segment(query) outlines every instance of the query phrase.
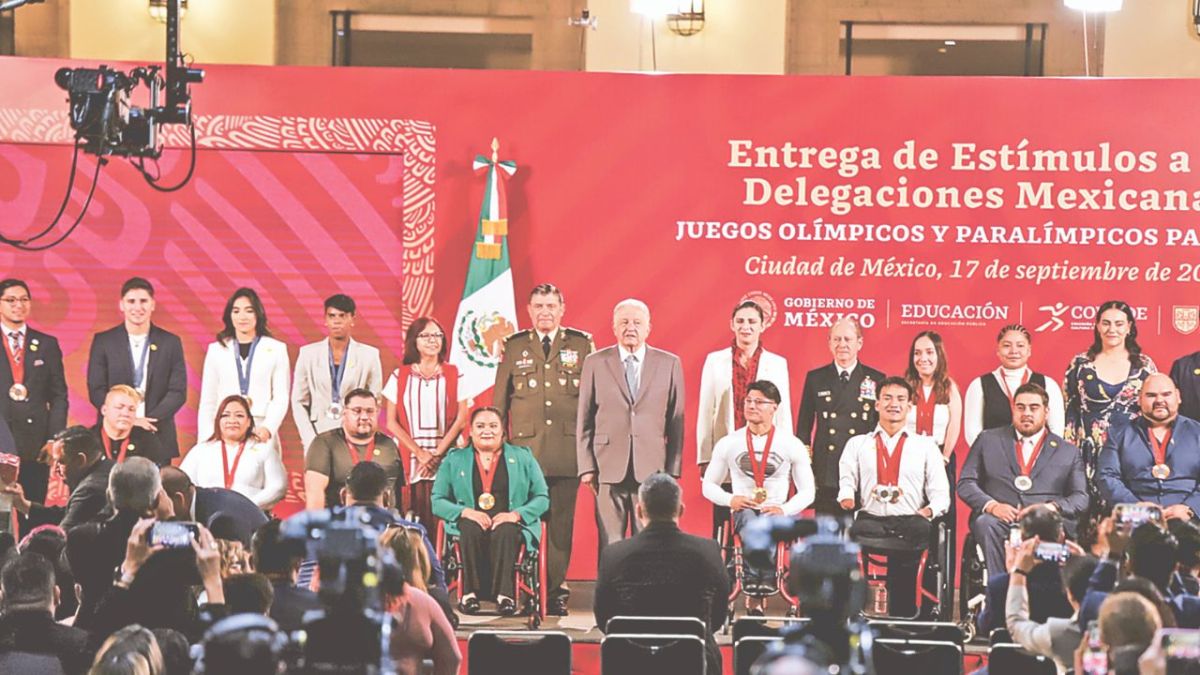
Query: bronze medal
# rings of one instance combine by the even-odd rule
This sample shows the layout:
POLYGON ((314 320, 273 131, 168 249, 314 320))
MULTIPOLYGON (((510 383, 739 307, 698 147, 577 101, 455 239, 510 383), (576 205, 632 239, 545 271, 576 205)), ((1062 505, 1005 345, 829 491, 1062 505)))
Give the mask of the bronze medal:
POLYGON ((893 486, 892 490, 891 499, 891 503, 894 504, 898 503, 903 494, 902 489, 897 486, 893 486))
POLYGON ((14 383, 9 390, 9 395, 12 400, 17 401, 25 401, 28 397, 28 391, 25 385, 20 383, 14 383))
POLYGON ((477 502, 480 509, 484 511, 489 510, 495 506, 495 497, 489 492, 482 492, 478 498, 477 502))
POLYGON ((1152 467, 1151 472, 1152 476, 1159 480, 1165 480, 1170 476, 1171 472, 1170 467, 1164 463, 1158 463, 1152 467))

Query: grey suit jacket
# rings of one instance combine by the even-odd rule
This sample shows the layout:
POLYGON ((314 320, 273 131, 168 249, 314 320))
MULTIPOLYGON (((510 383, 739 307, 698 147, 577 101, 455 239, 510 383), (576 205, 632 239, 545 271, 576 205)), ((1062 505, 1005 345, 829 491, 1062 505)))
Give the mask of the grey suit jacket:
POLYGON ((1020 508, 1030 504, 1051 502, 1055 504, 1065 519, 1074 520, 1088 507, 1088 498, 1082 457, 1079 449, 1047 430, 1047 436, 1030 474, 1033 484, 1030 490, 1022 492, 1015 488, 1014 479, 1019 473, 1015 448, 1016 432, 1013 425, 983 431, 972 446, 963 466, 958 482, 958 495, 978 514, 990 499, 1020 508))
MULTIPOLYGON (((332 418, 327 415, 332 399, 332 381, 330 367, 328 339, 301 346, 296 362, 291 394, 293 417, 306 450, 317 434, 341 425, 340 417, 332 418)), ((345 370, 338 395, 339 399, 354 388, 367 388, 378 396, 382 388, 382 367, 378 349, 351 339, 348 348, 345 370)))
POLYGON ((618 346, 612 346, 592 353, 584 361, 580 387, 576 437, 579 476, 596 471, 602 483, 619 483, 624 479, 632 456, 635 479, 640 482, 656 471, 665 471, 678 478, 681 471, 684 418, 684 386, 681 362, 674 354, 647 346, 636 400, 630 395, 618 346))

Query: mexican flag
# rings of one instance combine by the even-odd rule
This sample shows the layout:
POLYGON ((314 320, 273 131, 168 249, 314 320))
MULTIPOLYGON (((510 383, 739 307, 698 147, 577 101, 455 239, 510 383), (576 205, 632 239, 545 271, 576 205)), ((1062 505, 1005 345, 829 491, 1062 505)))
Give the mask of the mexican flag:
POLYGON ((494 384, 504 339, 517 330, 515 299, 507 238, 508 232, 507 205, 503 181, 515 173, 516 163, 509 161, 497 161, 498 142, 493 138, 491 160, 481 155, 474 158, 473 167, 477 174, 486 174, 486 183, 465 283, 452 332, 450 360, 459 370, 458 396, 460 400, 471 399, 491 388, 494 384))

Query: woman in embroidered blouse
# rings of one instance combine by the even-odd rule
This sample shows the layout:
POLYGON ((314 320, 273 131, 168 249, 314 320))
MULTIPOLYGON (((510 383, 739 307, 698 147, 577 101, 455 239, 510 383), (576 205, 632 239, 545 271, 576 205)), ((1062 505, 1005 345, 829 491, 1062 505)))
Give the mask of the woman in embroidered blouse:
POLYGON ((204 363, 197 426, 197 438, 207 438, 213 435, 218 403, 226 397, 239 394, 249 402, 254 421, 252 433, 259 440, 278 450, 279 427, 287 413, 290 400, 290 364, 286 345, 270 336, 264 307, 257 293, 252 289, 243 287, 236 290, 227 302, 223 314, 223 328, 208 348, 204 363))
POLYGON ((215 424, 216 429, 208 440, 193 447, 184 458, 179 467, 197 487, 221 487, 239 492, 264 510, 269 510, 285 496, 287 484, 286 472, 279 453, 267 444, 258 442, 251 434, 253 423, 249 405, 241 396, 233 395, 225 398, 218 407, 215 424))
POLYGON ((387 428, 395 438, 402 453, 409 482, 407 510, 413 512, 428 529, 434 526, 429 494, 439 463, 447 451, 454 446, 465 425, 470 406, 467 401, 459 401, 457 396, 458 370, 448 362, 449 343, 440 324, 432 317, 419 317, 407 329, 402 366, 393 372, 381 393, 387 401, 387 428))
POLYGON ((1137 341, 1137 328, 1133 310, 1126 302, 1111 300, 1102 304, 1097 310, 1093 344, 1087 352, 1077 355, 1066 372, 1064 387, 1066 420, 1064 436, 1066 440, 1080 448, 1083 454, 1089 486, 1092 486, 1097 454, 1105 442, 1109 427, 1120 418, 1132 419, 1138 415, 1138 397, 1144 380, 1157 370, 1152 358, 1142 353, 1137 341))

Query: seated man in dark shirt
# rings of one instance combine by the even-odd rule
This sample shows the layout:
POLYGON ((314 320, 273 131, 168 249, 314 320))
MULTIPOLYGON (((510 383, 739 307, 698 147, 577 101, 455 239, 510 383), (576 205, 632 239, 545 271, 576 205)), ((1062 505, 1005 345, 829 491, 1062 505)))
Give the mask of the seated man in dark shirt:
POLYGON ((51 458, 64 467, 65 482, 71 492, 65 507, 55 506, 49 507, 26 500, 21 484, 15 483, 4 490, 12 495, 14 507, 23 514, 29 515, 34 522, 57 523, 65 531, 81 524, 97 520, 107 504, 106 490, 113 463, 104 456, 103 449, 93 433, 84 426, 73 426, 60 433, 50 445, 51 458))
POLYGON ((639 487, 636 514, 643 527, 633 538, 609 544, 601 552, 595 591, 594 612, 598 628, 604 632, 609 619, 615 616, 679 616, 700 618, 707 626, 707 673, 721 675, 722 662, 712 633, 725 623, 730 586, 717 541, 684 533, 677 526, 683 511, 680 486, 669 474, 659 472, 651 475, 639 487))
POLYGON ((2 597, 3 614, 0 618, 0 652, 23 652, 58 656, 65 674, 85 673, 90 663, 87 631, 58 624, 53 619, 56 603, 54 566, 38 553, 26 552, 11 558, 0 573, 0 593, 2 597))
MULTIPOLYGON (((1074 612, 1064 590, 1058 565, 1041 564, 1027 574, 1027 584, 1030 603, 1030 619, 1043 624, 1048 617, 1070 617, 1074 612)), ((1037 536, 1043 542, 1062 542, 1065 538, 1062 518, 1059 513, 1044 505, 1036 505, 1028 508, 1019 520, 1022 542, 1037 536)), ((987 598, 977 623, 980 634, 986 636, 995 628, 1005 628, 1005 608, 1010 576, 1007 571, 991 576, 988 581, 987 598)))

